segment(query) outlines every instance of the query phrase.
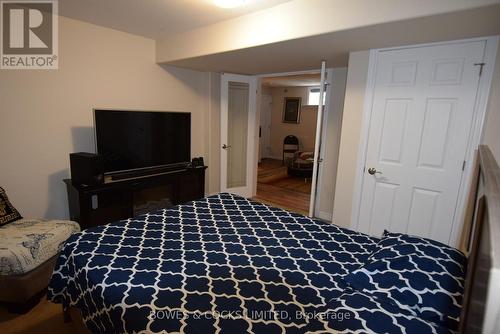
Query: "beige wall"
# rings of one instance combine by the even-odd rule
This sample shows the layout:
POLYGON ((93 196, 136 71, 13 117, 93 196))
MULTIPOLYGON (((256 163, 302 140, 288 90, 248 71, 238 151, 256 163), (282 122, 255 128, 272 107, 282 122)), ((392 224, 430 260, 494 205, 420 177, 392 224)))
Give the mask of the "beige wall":
POLYGON ((214 194, 220 191, 220 149, 221 145, 220 140, 220 99, 221 75, 217 73, 209 73, 209 90, 208 95, 209 99, 208 104, 209 108, 207 116, 208 120, 206 123, 208 127, 207 133, 208 135, 206 142, 209 148, 208 162, 205 163, 209 166, 208 172, 209 180, 207 194, 214 194))
POLYGON ((187 111, 192 112, 192 156, 207 156, 206 131, 206 101, 208 74, 173 68, 163 68, 155 64, 155 44, 152 40, 62 17, 59 21, 59 70, 0 70, 0 185, 6 189, 14 205, 27 217, 68 217, 66 190, 62 180, 69 177, 69 153, 77 151, 94 151, 92 107, 152 110, 187 111))
POLYGON ((353 198, 353 194, 355 186, 355 169, 357 164, 358 154, 362 124, 362 118, 365 90, 368 71, 369 51, 361 51, 351 53, 349 59, 342 125, 339 155, 338 169, 336 181, 334 206, 333 215, 333 222, 338 225, 346 227, 350 227, 351 221, 353 198))
POLYGON ((500 164, 500 45, 497 54, 496 61, 488 105, 486 122, 483 137, 483 143, 488 145, 492 151, 498 163, 500 164))
POLYGON ((268 86, 263 86, 262 84, 261 89, 261 94, 264 95, 264 94, 267 95, 272 95, 272 88, 268 86))
POLYGON ((282 158, 283 139, 288 135, 293 135, 297 136, 299 140, 300 150, 307 151, 314 151, 315 134, 316 126, 317 106, 307 106, 307 91, 306 87, 279 87, 271 89, 272 103, 271 114, 271 120, 270 153, 273 158, 280 159, 282 158), (302 97, 302 105, 300 115, 300 120, 299 124, 283 123, 282 119, 285 97, 302 97))

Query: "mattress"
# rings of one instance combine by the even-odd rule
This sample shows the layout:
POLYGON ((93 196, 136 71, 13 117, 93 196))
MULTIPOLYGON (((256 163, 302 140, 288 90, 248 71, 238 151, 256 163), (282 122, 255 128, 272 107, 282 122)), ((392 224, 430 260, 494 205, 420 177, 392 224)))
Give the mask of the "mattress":
POLYGON ((440 332, 407 314, 372 303, 372 312, 358 302, 367 300, 359 293, 353 293, 342 278, 363 264, 375 249, 378 239, 330 224, 259 203, 231 194, 223 193, 192 202, 99 227, 88 229, 71 237, 62 250, 48 290, 48 298, 54 302, 78 308, 88 329, 93 333, 172 332, 197 333, 295 333, 340 331, 345 332, 371 332, 368 322, 390 321, 397 332, 440 332))

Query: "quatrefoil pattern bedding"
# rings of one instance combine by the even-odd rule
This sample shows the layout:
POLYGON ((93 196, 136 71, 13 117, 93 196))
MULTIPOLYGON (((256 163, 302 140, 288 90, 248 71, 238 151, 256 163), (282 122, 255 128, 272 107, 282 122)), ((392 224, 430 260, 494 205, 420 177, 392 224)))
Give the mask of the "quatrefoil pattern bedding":
POLYGON ((392 303, 418 317, 424 320, 442 325, 452 329, 457 329, 461 310, 461 305, 464 288, 464 280, 467 262, 465 256, 457 250, 440 243, 426 239, 397 233, 390 233, 386 231, 383 238, 377 245, 378 250, 371 255, 365 265, 357 269, 345 277, 345 281, 354 289, 368 293, 382 300, 392 303))
POLYGON ((315 328, 312 322, 308 330, 311 332, 321 331, 325 327, 331 332, 352 333, 406 333, 411 334, 434 333, 438 334, 451 332, 449 329, 438 324, 421 319, 410 312, 384 300, 376 298, 372 295, 347 289, 345 293, 327 303, 322 314, 333 315, 326 318, 327 327, 321 323, 319 328, 315 328))
POLYGON ((193 202, 99 227, 88 229, 71 237, 61 252, 48 291, 49 300, 80 309, 86 326, 94 333, 171 332, 196 333, 261 333, 354 332, 373 332, 373 323, 379 321, 388 306, 394 311, 390 318, 395 333, 436 333, 441 330, 439 326, 427 325, 412 314, 391 304, 385 305, 373 296, 356 293, 343 281, 346 275, 365 265, 370 255, 377 251, 379 239, 245 199, 231 194, 219 194, 193 202), (356 300, 360 303, 371 302, 368 306, 381 312, 364 312, 361 307, 355 306, 356 300), (353 318, 349 321, 339 317, 346 307, 353 318))

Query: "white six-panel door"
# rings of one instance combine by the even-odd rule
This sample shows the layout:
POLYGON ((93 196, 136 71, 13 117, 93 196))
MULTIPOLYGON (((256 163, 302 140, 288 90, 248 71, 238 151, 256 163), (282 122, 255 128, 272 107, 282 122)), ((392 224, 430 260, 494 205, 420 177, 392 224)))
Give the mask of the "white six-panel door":
POLYGON ((373 97, 358 224, 358 231, 380 236, 384 229, 427 237, 449 244, 469 136, 471 132, 474 106, 478 87, 480 68, 477 64, 482 62, 485 48, 485 41, 475 41, 452 44, 383 51, 379 53, 376 65, 375 86, 373 97))

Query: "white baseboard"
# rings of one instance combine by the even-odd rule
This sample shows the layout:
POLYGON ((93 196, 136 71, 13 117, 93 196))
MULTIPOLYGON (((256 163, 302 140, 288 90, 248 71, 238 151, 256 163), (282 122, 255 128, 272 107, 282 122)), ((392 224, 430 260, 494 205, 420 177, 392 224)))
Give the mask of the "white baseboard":
POLYGON ((332 214, 327 212, 321 211, 319 211, 318 216, 318 218, 328 221, 332 221, 332 214))

